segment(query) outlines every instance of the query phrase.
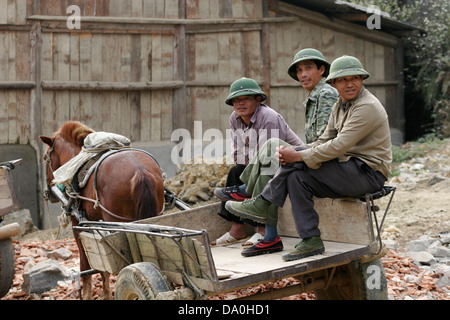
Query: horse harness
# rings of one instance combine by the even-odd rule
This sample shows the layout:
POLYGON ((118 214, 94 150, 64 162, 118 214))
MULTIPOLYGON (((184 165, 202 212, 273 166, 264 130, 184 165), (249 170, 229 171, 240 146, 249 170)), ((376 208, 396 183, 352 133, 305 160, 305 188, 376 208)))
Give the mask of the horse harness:
MULTIPOLYGON (((62 207, 66 216, 71 216, 76 218, 80 222, 86 219, 85 212, 81 210, 81 200, 92 202, 94 203, 94 208, 100 207, 106 214, 120 221, 129 222, 133 221, 136 219, 122 217, 115 214, 103 206, 98 199, 97 178, 99 166, 105 159, 114 154, 125 151, 136 151, 145 153, 155 161, 160 169, 164 178, 165 175, 155 157, 148 152, 144 150, 125 147, 126 148, 115 149, 111 150, 111 149, 100 152, 94 157, 85 162, 78 170, 69 186, 65 186, 57 185, 58 189, 69 197, 67 204, 62 207), (80 195, 80 191, 85 187, 92 173, 94 174, 94 190, 96 197, 96 199, 87 198, 80 195)), ((51 154, 54 150, 54 144, 44 156, 44 160, 53 172, 51 164, 51 154)), ((164 212, 164 206, 162 210, 164 212)))
MULTIPOLYGON (((117 219, 127 221, 134 221, 135 219, 130 218, 126 218, 116 215, 104 207, 100 202, 98 198, 97 191, 98 191, 97 184, 97 179, 98 169, 101 163, 108 157, 114 154, 124 151, 136 151, 144 153, 149 156, 155 161, 159 168, 163 177, 166 175, 162 170, 158 162, 154 156, 148 152, 144 150, 131 148, 125 148, 127 149, 112 150, 105 152, 107 153, 100 154, 100 159, 92 164, 93 161, 88 161, 80 170, 78 175, 78 179, 82 178, 80 185, 80 188, 84 188, 89 178, 92 173, 92 168, 94 168, 94 190, 96 197, 95 201, 92 199, 86 198, 78 195, 77 197, 82 200, 90 201, 95 203, 94 208, 100 207, 104 211, 109 215, 117 219)), ((164 212, 164 206, 162 210, 164 212)))

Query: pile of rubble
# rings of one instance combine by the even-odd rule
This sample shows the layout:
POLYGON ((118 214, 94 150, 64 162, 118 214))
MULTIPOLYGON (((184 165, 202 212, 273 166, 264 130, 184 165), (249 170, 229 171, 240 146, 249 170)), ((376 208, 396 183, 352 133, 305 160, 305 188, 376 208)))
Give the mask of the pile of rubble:
POLYGON ((78 248, 73 238, 62 240, 32 241, 23 242, 15 240, 14 243, 16 254, 16 272, 12 287, 9 292, 3 299, 6 300, 71 300, 78 299, 79 282, 76 276, 79 269, 79 257, 78 248))
POLYGON ((218 200, 214 196, 213 192, 216 187, 221 187, 225 186, 227 175, 233 164, 227 164, 227 159, 225 158, 214 160, 214 164, 210 162, 213 160, 203 159, 201 156, 194 159, 192 164, 183 164, 179 166, 175 177, 167 180, 164 186, 174 193, 183 201, 192 204, 204 203, 213 200, 218 200))
MULTIPOLYGON (((418 240, 410 241, 408 251, 401 253, 390 249, 385 257, 382 259, 388 283, 388 292, 390 299, 401 300, 450 300, 450 251, 449 247, 450 237, 450 233, 446 232, 436 237, 423 236, 418 240)), ((385 241, 388 246, 393 242, 385 241)))
MULTIPOLYGON (((450 250, 449 246, 450 242, 450 232, 448 231, 440 233, 438 237, 433 237, 423 236, 418 240, 410 241, 409 246, 409 250, 408 255, 420 266, 445 265, 450 269, 450 250)), ((446 281, 447 285, 450 285, 450 281, 446 281)))

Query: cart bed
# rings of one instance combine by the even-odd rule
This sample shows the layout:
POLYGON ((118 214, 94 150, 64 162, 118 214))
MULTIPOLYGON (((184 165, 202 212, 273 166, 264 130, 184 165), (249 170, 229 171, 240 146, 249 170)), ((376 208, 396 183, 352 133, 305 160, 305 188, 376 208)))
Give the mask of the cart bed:
POLYGON ((232 290, 241 287, 246 287, 260 283, 273 281, 284 278, 295 276, 315 269, 319 269, 325 265, 329 267, 345 264, 357 258, 370 253, 370 247, 365 245, 352 244, 339 242, 323 241, 326 249, 324 254, 287 262, 282 259, 282 255, 292 250, 299 241, 299 238, 285 237, 281 237, 284 245, 284 250, 276 253, 250 257, 245 257, 241 256, 242 247, 241 243, 220 247, 212 247, 212 253, 216 269, 219 277, 224 279, 220 280, 220 286, 223 291, 232 290))
POLYGON ((183 272, 188 276, 193 284, 206 292, 210 295, 214 295, 260 284, 274 281, 284 278, 293 277, 318 270, 346 264, 355 259, 370 253, 371 247, 367 245, 328 241, 324 241, 326 250, 323 254, 287 262, 282 259, 282 255, 295 247, 300 239, 283 235, 284 250, 273 254, 250 257, 241 256, 242 242, 224 246, 210 246, 208 232, 145 224, 93 222, 84 222, 74 229, 83 231, 80 236, 91 266, 100 271, 105 271, 116 274, 128 264, 140 262, 150 262, 156 265, 172 282, 181 285, 185 282, 183 272))
MULTIPOLYGON (((374 235, 370 213, 363 202, 352 199, 333 200, 329 199, 316 199, 316 208, 321 218, 321 229, 325 250, 324 254, 287 262, 282 259, 282 255, 292 250, 300 240, 295 230, 289 200, 279 213, 279 233, 283 240, 284 250, 277 253, 251 257, 242 257, 242 242, 225 246, 211 247, 209 243, 229 230, 231 224, 218 216, 219 203, 138 221, 131 224, 118 223, 113 229, 111 224, 104 225, 112 232, 125 232, 127 236, 116 244, 104 250, 109 257, 108 265, 116 265, 109 262, 120 259, 128 261, 130 257, 120 258, 131 250, 132 261, 125 263, 151 262, 164 274, 171 283, 182 285, 186 283, 187 278, 191 286, 201 290, 208 295, 214 295, 290 277, 302 278, 305 274, 344 265, 373 253, 374 235)), ((106 253, 100 253, 99 246, 103 242, 96 240, 89 246, 92 250, 87 252, 91 267, 93 260, 105 262, 106 253)), ((248 225, 248 234, 253 234, 256 230, 248 225)), ((83 244, 87 248, 87 237, 81 237, 83 244)), ((118 273, 122 267, 117 267, 112 273, 118 273)), ((104 268, 101 263, 98 270, 103 271, 104 268)), ((106 242, 111 242, 102 236, 106 242)), ((111 233, 110 237, 117 237, 111 233)))

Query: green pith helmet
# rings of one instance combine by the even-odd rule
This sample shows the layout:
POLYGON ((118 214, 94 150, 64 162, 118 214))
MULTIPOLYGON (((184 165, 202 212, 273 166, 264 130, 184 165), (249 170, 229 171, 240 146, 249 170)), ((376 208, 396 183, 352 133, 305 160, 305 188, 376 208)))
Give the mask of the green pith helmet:
POLYGON ((261 102, 267 99, 267 95, 262 91, 260 87, 255 80, 248 78, 243 77, 243 78, 236 80, 230 87, 230 92, 226 100, 226 104, 233 106, 232 99, 240 96, 251 95, 260 95, 262 98, 261 102))
POLYGON ((336 59, 332 62, 330 70, 330 74, 326 80, 327 83, 331 83, 331 80, 342 77, 357 75, 363 75, 363 79, 367 79, 370 75, 363 67, 361 63, 356 57, 350 56, 345 55, 336 59))
POLYGON ((326 61, 325 57, 323 55, 320 51, 310 48, 306 48, 308 49, 303 49, 296 53, 292 62, 288 69, 288 73, 294 80, 299 81, 298 76, 297 78, 296 66, 298 62, 309 60, 317 60, 323 62, 325 66, 325 71, 323 75, 323 77, 327 77, 329 73, 330 67, 330 63, 326 61))

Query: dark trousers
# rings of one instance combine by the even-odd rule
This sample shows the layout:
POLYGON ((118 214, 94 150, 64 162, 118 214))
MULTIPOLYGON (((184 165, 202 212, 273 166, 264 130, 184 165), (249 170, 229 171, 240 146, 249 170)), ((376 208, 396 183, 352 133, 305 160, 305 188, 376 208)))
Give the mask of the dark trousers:
MULTIPOLYGON (((247 166, 241 165, 234 165, 236 166, 231 167, 227 177, 226 186, 226 187, 245 184, 239 178, 242 173, 246 167, 247 166)), ((222 201, 221 204, 218 214, 223 218, 227 220, 232 222, 241 223, 241 224, 245 222, 250 224, 254 226, 258 225, 257 224, 249 220, 244 220, 228 212, 225 208, 225 202, 227 201, 222 201)))
POLYGON ((352 157, 348 162, 340 162, 336 159, 323 163, 319 169, 311 169, 304 162, 300 162, 283 166, 279 169, 274 177, 263 190, 262 195, 265 199, 275 204, 279 207, 282 207, 288 194, 290 195, 292 210, 297 231, 299 235, 302 239, 320 235, 319 224, 319 217, 314 208, 314 204, 313 197, 324 198, 332 198, 359 197, 367 193, 375 192, 379 190, 383 187, 386 180, 384 176, 379 172, 374 170, 362 161, 352 157))

